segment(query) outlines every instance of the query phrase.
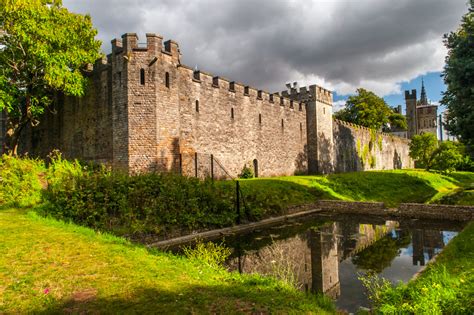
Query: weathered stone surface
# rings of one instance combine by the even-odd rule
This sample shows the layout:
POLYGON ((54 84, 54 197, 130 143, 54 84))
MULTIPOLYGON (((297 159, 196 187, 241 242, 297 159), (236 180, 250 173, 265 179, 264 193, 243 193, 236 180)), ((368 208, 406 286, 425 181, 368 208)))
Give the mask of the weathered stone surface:
MULTIPOLYGON (((280 94, 270 93, 181 65, 179 45, 171 40, 164 43, 158 34, 146 34, 147 45, 139 45, 137 35, 132 32, 112 41, 112 52, 107 59, 96 63, 86 97, 57 99, 57 115, 47 113, 38 128, 29 128, 22 142, 22 151, 35 155, 45 156, 53 149, 60 149, 66 157, 107 163, 131 173, 154 171, 180 171, 186 175, 204 177, 210 175, 211 156, 232 176, 239 174, 244 166, 255 166, 259 176, 269 176, 374 169, 388 169, 412 166, 408 153, 408 142, 382 134, 382 150, 374 149, 373 167, 368 167, 358 153, 357 144, 373 146, 369 130, 332 121, 332 92, 315 85, 302 89, 293 88, 280 94)), ((213 170, 216 178, 227 177, 220 165, 213 170)))

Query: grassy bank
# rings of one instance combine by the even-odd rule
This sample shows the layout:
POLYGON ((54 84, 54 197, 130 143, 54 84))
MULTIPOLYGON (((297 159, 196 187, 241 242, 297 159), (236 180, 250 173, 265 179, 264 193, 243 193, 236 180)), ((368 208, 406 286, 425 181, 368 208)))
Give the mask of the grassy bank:
POLYGON ((26 213, 16 209, 2 209, 0 213, 0 298, 0 313, 85 313, 93 309, 97 313, 137 313, 226 313, 312 313, 317 314, 332 313, 331 304, 324 300, 306 295, 281 282, 268 278, 235 274, 211 267, 201 262, 158 252, 149 252, 145 248, 133 245, 123 239, 104 234, 99 234, 90 229, 40 217, 32 212, 26 213), (321 310, 321 305, 328 307, 329 311, 321 310))
POLYGON ((300 176, 280 177, 272 178, 272 180, 285 181, 298 184, 324 193, 326 197, 333 199, 347 200, 352 201, 380 201, 385 202, 387 206, 396 206, 400 203, 414 202, 417 203, 425 203, 434 202, 439 199, 469 185, 474 185, 474 173, 460 172, 453 173, 449 175, 444 175, 418 170, 397 170, 393 171, 376 171, 352 173, 333 174, 325 176, 300 176))
MULTIPOLYGON (((144 174, 132 176, 100 167, 67 161, 56 155, 46 164, 39 160, 17 159, 5 156, 0 159, 0 205, 25 206, 43 203, 42 214, 108 232, 138 240, 167 238, 202 230, 234 225, 238 216, 235 206, 235 183, 231 181, 220 181, 202 180, 170 174, 144 174)), ((241 180, 242 193, 241 206, 242 221, 257 221, 267 217, 286 214, 292 207, 311 204, 320 199, 334 199, 360 201, 383 201, 388 206, 395 206, 402 202, 437 202, 467 204, 472 202, 472 193, 461 194, 474 184, 474 173, 457 172, 448 176, 417 170, 398 170, 335 174, 324 176, 297 176, 241 180)))
POLYGON ((421 275, 413 281, 393 287, 387 284, 376 290, 375 306, 378 312, 385 313, 444 314, 470 314, 474 313, 474 273, 474 222, 469 225, 445 247, 434 263, 431 263, 421 275))

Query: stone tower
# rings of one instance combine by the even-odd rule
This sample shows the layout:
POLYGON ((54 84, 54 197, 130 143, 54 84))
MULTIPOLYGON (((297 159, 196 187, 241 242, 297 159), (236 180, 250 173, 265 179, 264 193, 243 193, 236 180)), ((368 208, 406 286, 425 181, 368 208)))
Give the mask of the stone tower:
POLYGON ((307 88, 303 86, 299 91, 295 88, 291 89, 291 94, 283 93, 284 96, 288 96, 294 100, 306 102, 307 147, 308 163, 308 174, 326 174, 334 172, 334 159, 333 126, 332 108, 333 100, 333 96, 331 91, 316 85, 312 85, 307 88))
POLYGON ((433 105, 428 102, 428 100, 424 84, 424 80, 422 78, 422 83, 420 99, 421 100, 417 101, 416 90, 411 90, 413 92, 405 91, 406 108, 406 114, 408 129, 407 135, 410 140, 415 135, 425 133, 431 133, 437 136, 437 105, 433 105))
POLYGON ((316 231, 312 230, 308 231, 309 240, 311 252, 312 282, 312 289, 313 291, 322 293, 333 298, 339 297, 340 293, 339 268, 338 243, 337 236, 338 232, 336 223, 330 223, 316 231))
POLYGON ((405 91, 406 110, 407 126, 408 130, 407 131, 407 137, 410 139, 415 135, 417 134, 417 96, 416 89, 412 89, 411 94, 409 91, 405 91))

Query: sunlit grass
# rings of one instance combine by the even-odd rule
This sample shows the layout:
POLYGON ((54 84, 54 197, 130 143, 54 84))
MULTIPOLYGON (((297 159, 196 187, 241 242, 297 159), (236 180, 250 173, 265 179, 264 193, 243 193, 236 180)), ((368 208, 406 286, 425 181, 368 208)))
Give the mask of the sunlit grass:
POLYGON ((289 313, 293 312, 312 313, 325 313, 317 306, 322 303, 318 298, 309 296, 273 279, 256 276, 235 274, 184 258, 160 252, 151 252, 143 247, 134 245, 121 238, 95 232, 90 229, 40 217, 32 212, 26 213, 16 209, 5 209, 0 211, 0 313, 80 313, 92 310, 98 313, 231 313, 249 313, 256 312, 289 313))
POLYGON ((320 191, 327 197, 334 199, 354 201, 378 201, 385 202, 387 206, 396 206, 400 203, 414 202, 417 203, 430 203, 440 199, 444 196, 450 194, 463 187, 474 184, 474 177, 473 173, 463 172, 458 172, 448 175, 443 175, 436 173, 419 170, 396 170, 392 171, 378 171, 347 173, 316 176, 292 176, 271 178, 270 180, 286 181, 308 187, 320 191))

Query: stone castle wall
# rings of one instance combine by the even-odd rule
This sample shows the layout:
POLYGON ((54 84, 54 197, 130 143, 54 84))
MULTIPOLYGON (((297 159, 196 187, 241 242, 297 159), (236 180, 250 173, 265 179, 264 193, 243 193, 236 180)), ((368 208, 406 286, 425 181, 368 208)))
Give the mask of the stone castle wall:
POLYGON ((409 168, 414 168, 413 160, 409 157, 409 140, 384 133, 376 132, 370 129, 353 124, 337 120, 334 120, 333 126, 334 146, 334 168, 335 172, 346 172, 372 170, 383 170, 409 168))
POLYGON ((381 134, 382 149, 372 148, 374 156, 367 162, 364 147, 373 146, 368 129, 332 121, 332 92, 315 85, 273 94, 203 72, 196 71, 180 63, 179 45, 171 40, 164 42, 159 35, 146 34, 146 44, 139 44, 137 35, 132 32, 112 41, 112 53, 95 64, 90 86, 85 96, 81 98, 68 97, 57 100, 57 115, 48 112, 38 127, 28 129, 21 145, 22 152, 45 157, 52 149, 59 149, 66 157, 106 163, 132 173, 154 171, 181 171, 186 175, 194 176, 198 167, 200 175, 208 174, 211 154, 233 176, 239 174, 244 166, 256 166, 259 176, 291 175, 301 173, 321 173, 410 167, 407 141, 381 134))
POLYGON ((180 109, 180 151, 189 155, 197 152, 201 154, 213 154, 231 174, 239 174, 244 165, 253 166, 254 160, 258 163, 258 176, 292 175, 296 172, 306 172, 306 157, 305 153, 306 137, 306 118, 305 107, 301 104, 274 94, 270 100, 270 94, 265 92, 204 73, 196 73, 187 67, 181 66, 179 70, 180 97, 179 101, 180 109))

